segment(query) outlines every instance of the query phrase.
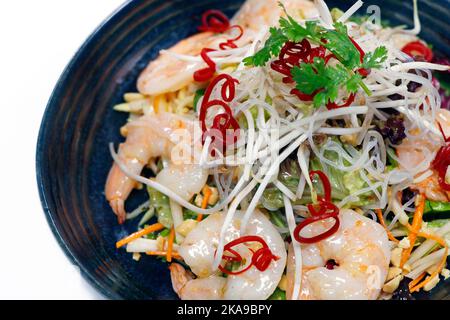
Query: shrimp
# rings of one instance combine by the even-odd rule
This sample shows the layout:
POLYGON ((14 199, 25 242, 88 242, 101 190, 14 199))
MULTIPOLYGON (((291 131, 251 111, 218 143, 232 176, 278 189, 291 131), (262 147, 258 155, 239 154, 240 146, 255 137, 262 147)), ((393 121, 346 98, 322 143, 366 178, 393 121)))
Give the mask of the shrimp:
MULTIPOLYGON (((362 299, 373 300, 378 297, 387 275, 390 258, 390 248, 387 235, 382 226, 370 219, 359 214, 352 210, 346 209, 339 211, 340 226, 337 232, 329 238, 313 244, 302 244, 302 283, 299 296, 293 299, 307 300, 314 299, 324 300, 335 299, 362 299), (337 263, 332 270, 324 266, 332 259, 337 263)), ((287 294, 288 298, 292 297, 294 288, 295 264, 293 246, 291 245, 288 256, 287 269, 287 277, 288 281, 287 294)), ((325 221, 309 225, 303 231, 305 236, 310 236, 324 231, 330 227, 330 221, 325 221)))
MULTIPOLYGON (((177 130, 185 129, 192 133, 196 128, 194 122, 170 113, 144 115, 126 125, 127 137, 125 142, 120 145, 118 153, 119 158, 129 171, 135 174, 140 174, 145 165, 153 158, 160 157, 171 159, 176 139, 177 130)), ((155 180, 185 199, 188 200, 202 189, 206 183, 208 172, 197 165, 186 163, 178 163, 171 161, 168 166, 159 172, 155 180)), ((118 219, 119 223, 124 223, 126 215, 125 201, 137 183, 125 174, 115 162, 109 173, 105 188, 105 195, 118 219)), ((194 147, 201 148, 196 142, 194 147)))
MULTIPOLYGON (((260 236, 265 240, 271 250, 279 259, 271 262, 269 268, 262 272, 253 266, 244 273, 237 275, 230 275, 226 278, 220 276, 220 273, 213 269, 213 263, 220 236, 221 229, 224 223, 225 215, 221 213, 212 214, 200 223, 194 230, 189 233, 180 246, 178 252, 197 277, 195 278, 179 265, 174 265, 170 267, 173 287, 181 299, 249 299, 253 300, 260 299, 266 299, 273 293, 282 277, 286 262, 286 249, 282 238, 269 220, 261 212, 255 211, 250 221, 247 230, 248 234, 260 236)), ((226 231, 225 243, 227 243, 239 237, 239 232, 242 214, 241 212, 236 212, 236 216, 226 231)), ((251 252, 246 245, 240 245, 236 249, 246 261, 250 261, 251 252)))
MULTIPOLYGON (((161 53, 158 58, 151 62, 141 74, 138 79, 137 87, 140 93, 147 95, 159 95, 179 90, 193 82, 193 76, 194 72, 206 66, 206 64, 193 61, 190 62, 178 59, 167 53, 161 53)), ((282 13, 282 11, 278 4, 278 0, 248 0, 231 21, 233 25, 237 24, 244 28, 244 37, 236 43, 240 46, 253 41, 255 35, 261 28, 276 25, 282 13)), ((214 34, 210 32, 203 32, 189 37, 179 42, 168 50, 169 53, 198 56, 204 48, 218 49, 220 44, 230 38, 230 32, 222 34, 214 34)), ((302 18, 317 16, 318 14, 313 3, 305 0, 282 0, 288 10, 295 16, 302 18)))
MULTIPOLYGON (((193 62, 189 62, 175 58, 169 54, 163 53, 156 59, 151 62, 141 74, 138 79, 137 86, 140 93, 147 95, 160 95, 165 93, 174 92, 188 85, 194 81, 193 76, 194 72, 206 66, 204 63, 193 62)), ((182 40, 166 51, 173 53, 180 54, 198 56, 203 48, 208 48, 217 49, 220 43, 226 40, 225 35, 216 35, 211 32, 204 32, 192 36, 182 40)))
POLYGON ((257 32, 264 26, 268 27, 277 25, 280 17, 284 15, 283 10, 278 3, 282 3, 285 7, 287 12, 293 17, 299 20, 318 18, 319 13, 315 5, 311 0, 247 0, 232 20, 232 24, 237 24, 243 27, 247 31, 257 32))
MULTIPOLYGON (((440 146, 432 141, 431 137, 430 139, 405 139, 401 145, 397 148, 397 152, 401 165, 402 169, 411 170, 415 168, 425 161, 428 155, 436 153, 440 146), (420 148, 416 147, 420 144, 420 148)), ((443 190, 439 184, 437 172, 433 171, 432 175, 426 179, 418 183, 411 185, 410 188, 424 194, 430 200, 435 201, 450 202, 450 192, 443 190)), ((446 137, 450 137, 450 111, 444 109, 440 109, 437 115, 437 119, 446 137)))
POLYGON ((199 278, 195 279, 193 275, 182 267, 179 263, 172 263, 169 267, 172 282, 174 290, 182 300, 221 300, 223 297, 223 289, 226 285, 226 278, 217 276, 211 276, 204 278, 199 278))

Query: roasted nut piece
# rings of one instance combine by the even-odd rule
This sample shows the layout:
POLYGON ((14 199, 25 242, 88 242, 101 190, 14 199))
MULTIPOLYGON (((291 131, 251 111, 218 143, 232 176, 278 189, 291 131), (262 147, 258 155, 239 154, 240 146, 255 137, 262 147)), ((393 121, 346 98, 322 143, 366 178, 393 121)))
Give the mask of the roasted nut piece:
POLYGON ((176 228, 176 232, 180 234, 181 236, 185 237, 197 226, 198 222, 194 220, 190 219, 184 221, 176 228))
POLYGON ((401 275, 399 275, 394 278, 386 283, 383 287, 383 291, 387 293, 393 293, 399 286, 400 282, 403 278, 403 276, 401 275))
POLYGON ((391 255, 391 263, 396 267, 400 267, 401 258, 403 249, 401 248, 396 248, 392 250, 391 255))

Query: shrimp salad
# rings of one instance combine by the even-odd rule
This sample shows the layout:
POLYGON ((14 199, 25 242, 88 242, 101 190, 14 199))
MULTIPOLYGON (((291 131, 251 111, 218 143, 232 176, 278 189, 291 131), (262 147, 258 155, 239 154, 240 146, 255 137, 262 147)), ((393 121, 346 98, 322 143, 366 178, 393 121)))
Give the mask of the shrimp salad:
POLYGON ((120 224, 138 225, 136 232, 118 241, 116 247, 129 253, 133 259, 160 259, 169 265, 173 289, 181 299, 275 299, 279 300, 330 299, 415 299, 418 292, 431 290, 450 277, 447 260, 450 237, 450 131, 449 62, 417 36, 420 32, 419 7, 414 0, 414 28, 392 27, 375 16, 358 15, 364 2, 358 1, 348 9, 329 8, 323 0, 247 0, 231 19, 218 9, 207 10, 202 16, 197 33, 165 50, 143 70, 137 81, 138 92, 125 94, 124 102, 114 107, 115 111, 129 113, 128 122, 119 130, 125 139, 117 148, 111 143, 112 167, 106 182, 105 195, 120 224), (135 209, 125 205, 132 192, 145 192, 149 199, 135 209))

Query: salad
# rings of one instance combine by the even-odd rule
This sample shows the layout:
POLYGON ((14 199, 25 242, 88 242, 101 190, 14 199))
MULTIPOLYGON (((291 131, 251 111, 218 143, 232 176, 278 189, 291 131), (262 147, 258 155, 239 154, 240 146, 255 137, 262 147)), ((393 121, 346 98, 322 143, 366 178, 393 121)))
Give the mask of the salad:
POLYGON ((129 113, 128 120, 120 130, 125 139, 116 149, 112 142, 109 148, 114 161, 106 182, 105 195, 120 224, 136 224, 138 231, 116 242, 117 250, 125 250, 135 259, 161 259, 169 265, 173 289, 181 299, 371 299, 414 299, 415 292, 431 290, 450 276, 447 261, 450 232, 450 133, 449 62, 420 38, 419 8, 414 0, 414 28, 392 27, 373 16, 357 15, 364 3, 360 0, 344 11, 328 7, 323 0, 247 0, 231 20, 221 11, 212 8, 203 14, 197 33, 164 51, 143 70, 137 82, 138 92, 125 94, 123 103, 114 106, 115 111, 129 113), (127 208, 125 203, 131 192, 148 193, 148 200, 136 208, 127 208))

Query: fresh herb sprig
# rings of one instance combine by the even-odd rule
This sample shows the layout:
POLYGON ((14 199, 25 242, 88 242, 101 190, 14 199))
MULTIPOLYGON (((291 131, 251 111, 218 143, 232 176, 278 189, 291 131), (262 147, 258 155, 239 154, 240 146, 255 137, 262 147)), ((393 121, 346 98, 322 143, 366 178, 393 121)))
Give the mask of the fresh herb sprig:
POLYGON ((344 87, 348 93, 355 93, 360 86, 369 96, 370 91, 362 80, 362 76, 353 70, 380 68, 382 64, 387 58, 387 49, 383 46, 377 48, 372 52, 366 53, 362 62, 360 53, 349 37, 347 27, 342 23, 338 22, 334 23, 334 29, 330 30, 320 26, 318 21, 307 21, 304 27, 300 24, 287 13, 284 7, 281 3, 280 5, 286 13, 286 18, 282 17, 279 22, 280 28, 270 28, 270 35, 263 48, 252 56, 244 59, 245 66, 263 66, 273 57, 278 56, 285 43, 289 41, 298 43, 306 39, 313 43, 324 47, 333 54, 340 63, 336 67, 327 66, 323 58, 315 58, 313 63, 303 63, 292 68, 292 75, 298 89, 302 92, 308 94, 319 91, 314 98, 314 105, 317 107, 337 100, 339 89, 344 87))
POLYGON ((347 31, 347 27, 343 24, 339 22, 334 24, 335 30, 329 30, 319 25, 319 21, 307 21, 304 27, 297 22, 289 14, 286 18, 282 17, 279 22, 280 28, 271 27, 270 31, 270 35, 263 48, 253 56, 244 59, 244 63, 249 66, 263 66, 274 56, 278 56, 282 47, 287 41, 300 42, 305 39, 309 40, 324 47, 334 54, 345 67, 352 69, 360 65, 360 56, 359 52, 355 47, 348 36, 347 31))
POLYGON ((388 54, 386 47, 382 46, 381 47, 377 47, 373 52, 369 52, 365 54, 364 60, 362 64, 362 68, 367 69, 378 69, 381 67, 382 63, 386 61, 387 57, 387 52, 388 54))
POLYGON ((336 101, 341 87, 345 88, 347 92, 354 93, 358 90, 359 84, 363 77, 358 73, 349 73, 347 69, 342 65, 338 65, 334 67, 325 65, 324 60, 316 57, 312 63, 302 63, 299 67, 293 68, 292 72, 293 78, 297 85, 297 88, 301 88, 301 91, 306 94, 311 95, 315 92, 319 91, 314 97, 314 105, 317 107, 322 105, 326 105, 329 101, 336 101))

